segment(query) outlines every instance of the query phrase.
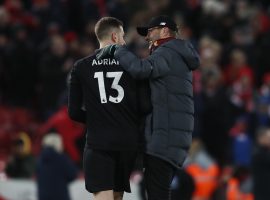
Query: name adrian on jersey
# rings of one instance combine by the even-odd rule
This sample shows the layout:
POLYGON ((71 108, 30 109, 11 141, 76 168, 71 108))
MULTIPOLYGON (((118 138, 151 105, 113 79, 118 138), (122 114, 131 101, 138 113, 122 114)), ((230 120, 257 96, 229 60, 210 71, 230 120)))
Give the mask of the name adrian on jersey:
POLYGON ((92 60, 92 66, 97 65, 119 65, 119 61, 116 61, 118 60, 108 58, 108 59, 97 60, 95 59, 92 60))

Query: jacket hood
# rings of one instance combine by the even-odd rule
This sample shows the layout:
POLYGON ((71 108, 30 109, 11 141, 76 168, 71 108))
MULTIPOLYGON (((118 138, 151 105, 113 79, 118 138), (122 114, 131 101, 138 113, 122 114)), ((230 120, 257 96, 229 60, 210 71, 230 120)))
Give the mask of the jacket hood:
POLYGON ((178 53, 186 64, 190 70, 194 70, 198 68, 200 64, 200 61, 199 56, 197 52, 194 48, 190 42, 180 39, 175 39, 167 42, 162 45, 163 47, 172 49, 178 53))

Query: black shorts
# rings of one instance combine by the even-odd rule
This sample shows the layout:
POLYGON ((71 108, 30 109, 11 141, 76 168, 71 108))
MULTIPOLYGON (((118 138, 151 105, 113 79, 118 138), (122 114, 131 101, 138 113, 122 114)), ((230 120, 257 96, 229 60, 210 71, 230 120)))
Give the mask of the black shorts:
POLYGON ((130 187, 130 183, 129 181, 130 175, 134 167, 137 155, 137 152, 133 151, 117 151, 97 150, 93 149, 85 148, 84 153, 83 164, 85 176, 85 182, 86 190, 92 193, 96 193, 101 191, 112 190, 116 192, 131 192, 130 187))

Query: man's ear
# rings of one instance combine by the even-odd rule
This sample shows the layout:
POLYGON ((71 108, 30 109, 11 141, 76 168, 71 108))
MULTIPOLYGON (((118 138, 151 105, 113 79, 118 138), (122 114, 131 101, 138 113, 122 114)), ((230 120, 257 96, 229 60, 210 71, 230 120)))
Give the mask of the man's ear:
POLYGON ((116 43, 117 41, 117 34, 114 32, 112 32, 111 35, 111 40, 116 43))

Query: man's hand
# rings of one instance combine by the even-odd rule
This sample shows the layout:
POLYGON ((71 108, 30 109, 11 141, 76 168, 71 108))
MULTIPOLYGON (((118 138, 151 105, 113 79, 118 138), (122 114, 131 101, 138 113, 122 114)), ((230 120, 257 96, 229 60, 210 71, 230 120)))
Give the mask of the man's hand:
POLYGON ((98 52, 96 56, 98 60, 100 60, 107 56, 114 56, 114 53, 117 48, 119 48, 119 45, 115 44, 111 45, 109 45, 103 48, 98 52))

